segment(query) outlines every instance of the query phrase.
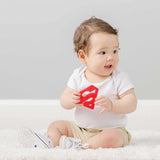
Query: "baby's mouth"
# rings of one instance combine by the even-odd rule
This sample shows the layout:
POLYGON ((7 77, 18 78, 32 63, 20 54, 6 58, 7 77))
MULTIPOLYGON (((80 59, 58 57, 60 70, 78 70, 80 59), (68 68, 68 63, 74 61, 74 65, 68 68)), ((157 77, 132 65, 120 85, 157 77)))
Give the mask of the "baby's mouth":
POLYGON ((112 65, 107 65, 105 66, 104 67, 104 68, 109 69, 113 68, 112 67, 112 65))

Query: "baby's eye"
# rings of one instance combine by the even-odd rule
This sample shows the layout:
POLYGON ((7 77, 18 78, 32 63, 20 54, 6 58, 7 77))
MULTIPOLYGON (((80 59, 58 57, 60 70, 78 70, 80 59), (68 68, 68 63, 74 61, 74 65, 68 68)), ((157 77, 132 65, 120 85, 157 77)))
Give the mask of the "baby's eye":
POLYGON ((116 54, 118 51, 117 50, 113 50, 113 54, 116 54))
POLYGON ((107 52, 103 51, 99 53, 102 55, 107 54, 105 53, 107 52))

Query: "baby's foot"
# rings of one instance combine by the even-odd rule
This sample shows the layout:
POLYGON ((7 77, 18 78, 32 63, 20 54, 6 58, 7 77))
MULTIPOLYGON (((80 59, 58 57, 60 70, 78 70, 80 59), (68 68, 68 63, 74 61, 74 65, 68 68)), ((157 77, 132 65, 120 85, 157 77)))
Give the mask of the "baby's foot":
POLYGON ((60 142, 59 143, 61 148, 66 149, 71 149, 69 148, 78 149, 87 149, 89 146, 89 144, 85 143, 87 144, 82 144, 81 140, 80 139, 69 137, 63 136, 60 138, 60 142))

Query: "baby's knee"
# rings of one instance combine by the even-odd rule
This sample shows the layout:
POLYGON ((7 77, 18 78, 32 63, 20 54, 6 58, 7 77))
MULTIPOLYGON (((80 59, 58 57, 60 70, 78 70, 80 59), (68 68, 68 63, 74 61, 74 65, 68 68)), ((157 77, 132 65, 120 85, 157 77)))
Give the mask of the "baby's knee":
POLYGON ((124 146, 123 145, 123 135, 120 134, 116 132, 111 133, 108 137, 107 135, 105 140, 106 148, 116 148, 124 146))
POLYGON ((106 148, 116 148, 122 146, 118 144, 120 143, 117 141, 119 141, 117 137, 113 137, 111 136, 110 138, 106 140, 106 148))
POLYGON ((57 120, 59 121, 55 121, 50 124, 48 128, 47 134, 49 135, 53 135, 53 133, 59 134, 60 135, 64 135, 72 137, 73 136, 69 121, 61 120, 57 120))
POLYGON ((57 128, 64 124, 65 123, 61 120, 58 120, 53 122, 49 125, 48 130, 51 129, 57 128))

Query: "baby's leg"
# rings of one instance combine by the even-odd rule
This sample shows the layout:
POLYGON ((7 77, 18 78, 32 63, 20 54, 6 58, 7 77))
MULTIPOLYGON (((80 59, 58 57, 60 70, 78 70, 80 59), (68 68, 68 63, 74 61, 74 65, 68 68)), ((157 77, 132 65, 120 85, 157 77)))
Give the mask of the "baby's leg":
POLYGON ((70 122, 69 121, 61 120, 57 120, 59 121, 52 122, 49 127, 47 133, 48 138, 51 139, 54 145, 54 147, 58 146, 59 145, 59 141, 62 135, 66 135, 68 137, 73 137, 73 134, 70 126, 70 122))
POLYGON ((107 129, 103 131, 97 135, 92 137, 89 139, 85 141, 83 141, 83 145, 84 143, 88 143, 89 144, 89 148, 91 148, 96 149, 100 147, 105 148, 115 148, 122 147, 124 142, 123 133, 122 134, 121 130, 117 129, 107 129))

